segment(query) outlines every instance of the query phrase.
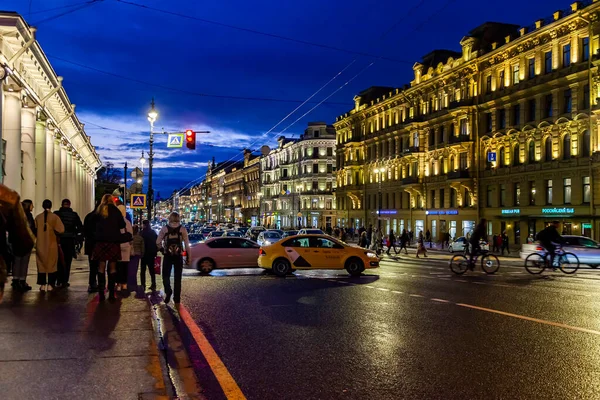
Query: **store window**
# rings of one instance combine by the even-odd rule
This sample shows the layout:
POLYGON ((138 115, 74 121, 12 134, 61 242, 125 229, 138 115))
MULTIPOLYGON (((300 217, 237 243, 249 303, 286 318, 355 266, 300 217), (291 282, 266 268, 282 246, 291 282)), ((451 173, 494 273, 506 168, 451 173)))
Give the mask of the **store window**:
POLYGON ((418 237, 421 232, 425 235, 424 226, 424 221, 422 220, 416 220, 415 223, 415 239, 418 238, 418 237))
POLYGON ((529 185, 530 185, 529 204, 530 205, 535 205, 536 203, 535 199, 536 197, 536 188, 535 183, 534 181, 530 181, 529 185))
POLYGON ((571 204, 572 192, 571 182, 571 178, 564 178, 563 183, 563 190, 564 204, 571 204))
POLYGON ((504 184, 500 184, 499 199, 499 206, 501 207, 505 207, 506 203, 506 185, 504 184))
POLYGON ((453 239, 457 238, 456 237, 457 225, 457 221, 450 221, 450 231, 449 229, 450 237, 453 239))
POLYGON ((437 240, 437 220, 432 220, 431 223, 431 236, 432 240, 437 240))
POLYGON ((552 205, 553 199, 553 181, 551 180, 546 180, 546 204, 548 205, 552 205))
POLYGON ((582 178, 582 187, 583 191, 582 196, 584 204, 585 203, 590 203, 591 192, 590 185, 590 176, 586 176, 582 178))
POLYGON ((519 183, 515 183, 514 186, 514 193, 513 191, 514 196, 513 203, 515 206, 519 206, 520 204, 520 196, 521 192, 520 185, 519 183))
POLYGON ((462 224, 462 235, 466 237, 468 236, 470 237, 474 230, 475 226, 475 221, 471 221, 465 220, 462 224))

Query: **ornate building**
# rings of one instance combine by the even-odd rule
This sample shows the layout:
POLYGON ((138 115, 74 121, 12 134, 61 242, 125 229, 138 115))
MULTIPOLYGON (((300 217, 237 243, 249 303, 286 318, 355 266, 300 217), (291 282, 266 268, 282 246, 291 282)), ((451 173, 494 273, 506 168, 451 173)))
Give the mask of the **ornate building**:
POLYGON ((335 178, 334 171, 336 167, 335 152, 335 130, 324 122, 310 123, 303 135, 297 140, 287 139, 283 137, 279 138, 279 145, 261 158, 261 182, 263 210, 263 223, 267 226, 276 226, 282 228, 288 228, 301 226, 314 227, 326 227, 335 225, 335 178))
POLYGON ((567 9, 527 27, 496 23, 486 23, 472 30, 460 41, 462 51, 434 50, 413 66, 415 80, 403 88, 372 87, 355 97, 355 108, 336 119, 338 162, 338 206, 343 224, 356 226, 380 223, 384 231, 408 229, 416 232, 430 230, 435 240, 447 231, 452 237, 469 234, 480 217, 488 218, 488 235, 507 231, 513 243, 524 243, 528 234, 535 234, 551 220, 560 219, 564 232, 597 237, 596 206, 600 200, 600 191, 595 190, 593 182, 600 178, 598 163, 598 43, 600 2, 575 2, 567 9))
POLYGON ((241 200, 242 214, 243 223, 254 227, 259 224, 260 206, 261 202, 260 179, 260 157, 252 154, 251 150, 244 150, 244 165, 243 170, 244 184, 243 195, 241 200))
POLYGON ((244 193, 244 182, 243 165, 242 161, 237 163, 233 163, 225 168, 223 205, 224 211, 224 221, 230 223, 241 224, 243 223, 242 208, 242 204, 244 193))

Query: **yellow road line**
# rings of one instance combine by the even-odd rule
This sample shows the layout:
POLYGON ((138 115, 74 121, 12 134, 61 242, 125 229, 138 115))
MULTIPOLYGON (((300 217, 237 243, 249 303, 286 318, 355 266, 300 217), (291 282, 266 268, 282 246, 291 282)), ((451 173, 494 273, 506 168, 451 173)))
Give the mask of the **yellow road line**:
POLYGON ((203 354, 209 365, 213 373, 217 379, 227 398, 231 400, 244 400, 246 399, 238 385, 225 366, 208 340, 194 321, 185 306, 179 305, 179 314, 186 325, 203 354))
POLYGON ((487 312, 494 313, 502 315, 520 319, 561 328, 597 335, 600 335, 600 331, 579 327, 569 325, 552 321, 545 320, 506 312, 493 309, 476 306, 471 305, 462 303, 457 303, 458 306, 464 307, 487 312))

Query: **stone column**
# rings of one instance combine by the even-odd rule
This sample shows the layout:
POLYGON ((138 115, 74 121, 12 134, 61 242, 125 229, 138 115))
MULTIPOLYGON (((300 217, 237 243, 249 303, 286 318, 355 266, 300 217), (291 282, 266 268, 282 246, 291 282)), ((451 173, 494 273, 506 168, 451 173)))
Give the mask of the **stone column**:
POLYGON ((66 186, 63 187, 63 191, 62 198, 67 198, 71 199, 73 196, 73 191, 74 183, 72 177, 72 172, 74 167, 71 152, 68 148, 65 151, 66 169, 65 167, 64 171, 66 186))
POLYGON ((37 121, 35 131, 35 181, 36 181, 34 206, 38 213, 42 208, 42 203, 46 196, 46 179, 47 157, 47 150, 46 146, 47 140, 46 125, 45 121, 37 121))
MULTIPOLYGON (((53 200, 54 196, 55 174, 55 168, 54 131, 51 129, 45 129, 45 142, 46 140, 45 148, 46 156, 45 173, 45 177, 43 181, 45 188, 45 193, 44 198, 40 199, 38 197, 38 201, 43 202, 43 200, 48 199, 53 200)), ((38 211, 41 211, 41 207, 38 211)), ((37 131, 36 136, 37 138, 37 131)), ((38 183, 39 186, 39 180, 38 183)))
POLYGON ((21 200, 30 199, 36 204, 36 156, 35 146, 36 114, 35 108, 31 105, 26 104, 22 107, 21 116, 21 141, 22 163, 23 167, 22 171, 21 194, 21 200))
POLYGON ((63 164, 62 159, 63 153, 62 155, 61 143, 60 139, 56 139, 56 135, 53 140, 54 144, 54 160, 53 179, 54 183, 53 190, 53 196, 51 200, 54 205, 60 203, 60 198, 62 190, 62 176, 61 172, 63 164))
POLYGON ((6 155, 4 184, 17 192, 21 193, 21 115, 22 103, 20 95, 20 91, 10 91, 4 87, 4 105, 3 116, 2 137, 6 142, 4 150, 6 155))
POLYGON ((55 194, 57 201, 55 207, 57 209, 61 206, 61 202, 68 194, 68 169, 70 166, 68 163, 67 150, 65 146, 61 144, 60 147, 60 191, 55 194))

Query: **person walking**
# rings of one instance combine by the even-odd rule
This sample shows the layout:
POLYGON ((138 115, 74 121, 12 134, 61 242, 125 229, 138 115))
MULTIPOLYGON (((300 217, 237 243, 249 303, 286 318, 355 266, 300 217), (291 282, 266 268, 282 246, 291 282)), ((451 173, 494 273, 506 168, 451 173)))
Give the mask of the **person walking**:
POLYGON ((359 247, 364 248, 368 248, 368 243, 366 230, 362 232, 359 239, 359 247))
MULTIPOLYGON (((123 293, 127 292, 128 269, 131 257, 132 241, 126 241, 120 243, 121 257, 119 261, 117 261, 117 277, 115 290, 119 292, 123 291, 123 293)), ((126 227, 120 230, 122 235, 128 233, 131 235, 131 239, 133 240, 133 228, 131 223, 127 217, 126 207, 122 204, 117 207, 124 219, 126 227)))
POLYGON ((403 231, 400 238, 400 254, 403 248, 405 250, 405 254, 408 254, 407 247, 409 240, 409 236, 405 228, 403 231))
POLYGON ((389 235, 388 237, 389 245, 388 243, 387 255, 390 255, 390 250, 393 246, 394 249, 394 251, 397 255, 398 252, 395 246, 396 244, 396 237, 395 237, 393 229, 390 229, 389 235))
POLYGON ((492 251, 495 252, 499 251, 497 244, 497 236, 495 233, 492 238, 492 251))
POLYGON ((414 239, 414 236, 413 231, 408 231, 408 237, 409 239, 408 244, 411 245, 414 239))
POLYGON ((101 202, 97 210, 98 217, 96 223, 95 238, 96 242, 93 250, 92 259, 98 262, 98 285, 99 301, 105 301, 105 294, 106 278, 105 273, 108 264, 108 288, 110 300, 116 300, 115 296, 116 264, 121 258, 121 251, 120 244, 123 240, 121 230, 126 228, 125 220, 119 210, 114 203, 113 197, 106 193, 102 198, 101 202))
POLYGON ((99 201, 96 201, 95 207, 84 219, 83 225, 84 243, 84 252, 88 257, 89 270, 88 289, 88 293, 93 293, 98 291, 98 261, 92 258, 94 246, 96 241, 95 237, 96 227, 98 216, 97 209, 100 203, 99 201))
POLYGON ((429 228, 426 232, 425 241, 428 242, 429 242, 430 246, 431 249, 431 241, 432 239, 431 234, 429 230, 429 228))
POLYGON ((191 251, 187 231, 185 227, 181 225, 179 213, 172 212, 169 217, 168 221, 168 225, 163 227, 159 233, 156 244, 164 256, 162 274, 165 293, 165 303, 169 303, 172 294, 175 303, 180 303, 183 263, 182 256, 183 252, 182 243, 185 248, 188 266, 190 262, 191 251), (174 293, 171 287, 170 277, 172 267, 174 270, 174 293))
POLYGON ((148 220, 144 220, 142 224, 142 231, 140 235, 144 242, 144 252, 141 262, 140 282, 142 287, 142 291, 145 291, 146 287, 146 270, 147 268, 151 279, 150 289, 155 292, 156 288, 156 282, 154 266, 156 256, 157 256, 157 233, 152 229, 148 220))
MULTIPOLYGON (((15 290, 23 292, 31 290, 32 288, 26 281, 28 273, 28 269, 31 253, 31 251, 23 256, 15 256, 15 259, 13 269, 13 275, 12 286, 15 290)), ((32 214, 33 208, 33 202, 27 198, 21 204, 24 214, 26 218, 28 227, 35 237, 36 234, 35 221, 32 214)), ((18 238, 11 238, 11 240, 21 240, 18 238)))
POLYGON ((64 224, 58 216, 52 212, 52 202, 46 198, 42 204, 44 211, 35 218, 35 222, 37 233, 36 256, 36 261, 38 272, 37 284, 40 285, 40 291, 52 291, 56 285, 59 257, 59 240, 57 234, 59 235, 65 232, 64 224))
POLYGON ((502 234, 502 245, 501 254, 504 255, 504 250, 506 250, 507 254, 510 254, 509 247, 509 239, 507 234, 505 230, 502 234))
POLYGON ((367 230, 367 233, 368 247, 371 247, 372 241, 373 232, 373 228, 372 224, 370 224, 367 230))
POLYGON ((13 243, 12 248, 13 254, 17 257, 21 257, 31 253, 34 243, 34 238, 28 226, 27 220, 20 202, 19 194, 4 185, 0 184, 0 283, 0 303, 2 303, 7 275, 6 262, 6 258, 8 255, 8 243, 6 239, 8 237, 13 243))
POLYGON ((144 254, 144 238, 140 235, 139 226, 135 225, 133 228, 133 239, 132 243, 131 252, 130 262, 128 268, 128 274, 127 281, 128 287, 130 291, 135 290, 137 291, 137 275, 139 267, 140 261, 144 254))
POLYGON ((72 210, 70 199, 64 199, 61 204, 61 208, 57 211, 55 213, 61 220, 65 228, 64 233, 61 234, 59 244, 64 256, 64 265, 61 258, 57 278, 57 287, 70 287, 69 281, 72 262, 76 252, 75 249, 78 238, 80 234, 83 230, 83 226, 80 218, 77 213, 72 210))
POLYGON ((419 232, 418 240, 416 258, 420 258, 418 254, 423 253, 423 254, 426 259, 427 255, 427 251, 425 245, 425 240, 422 231, 419 232))

